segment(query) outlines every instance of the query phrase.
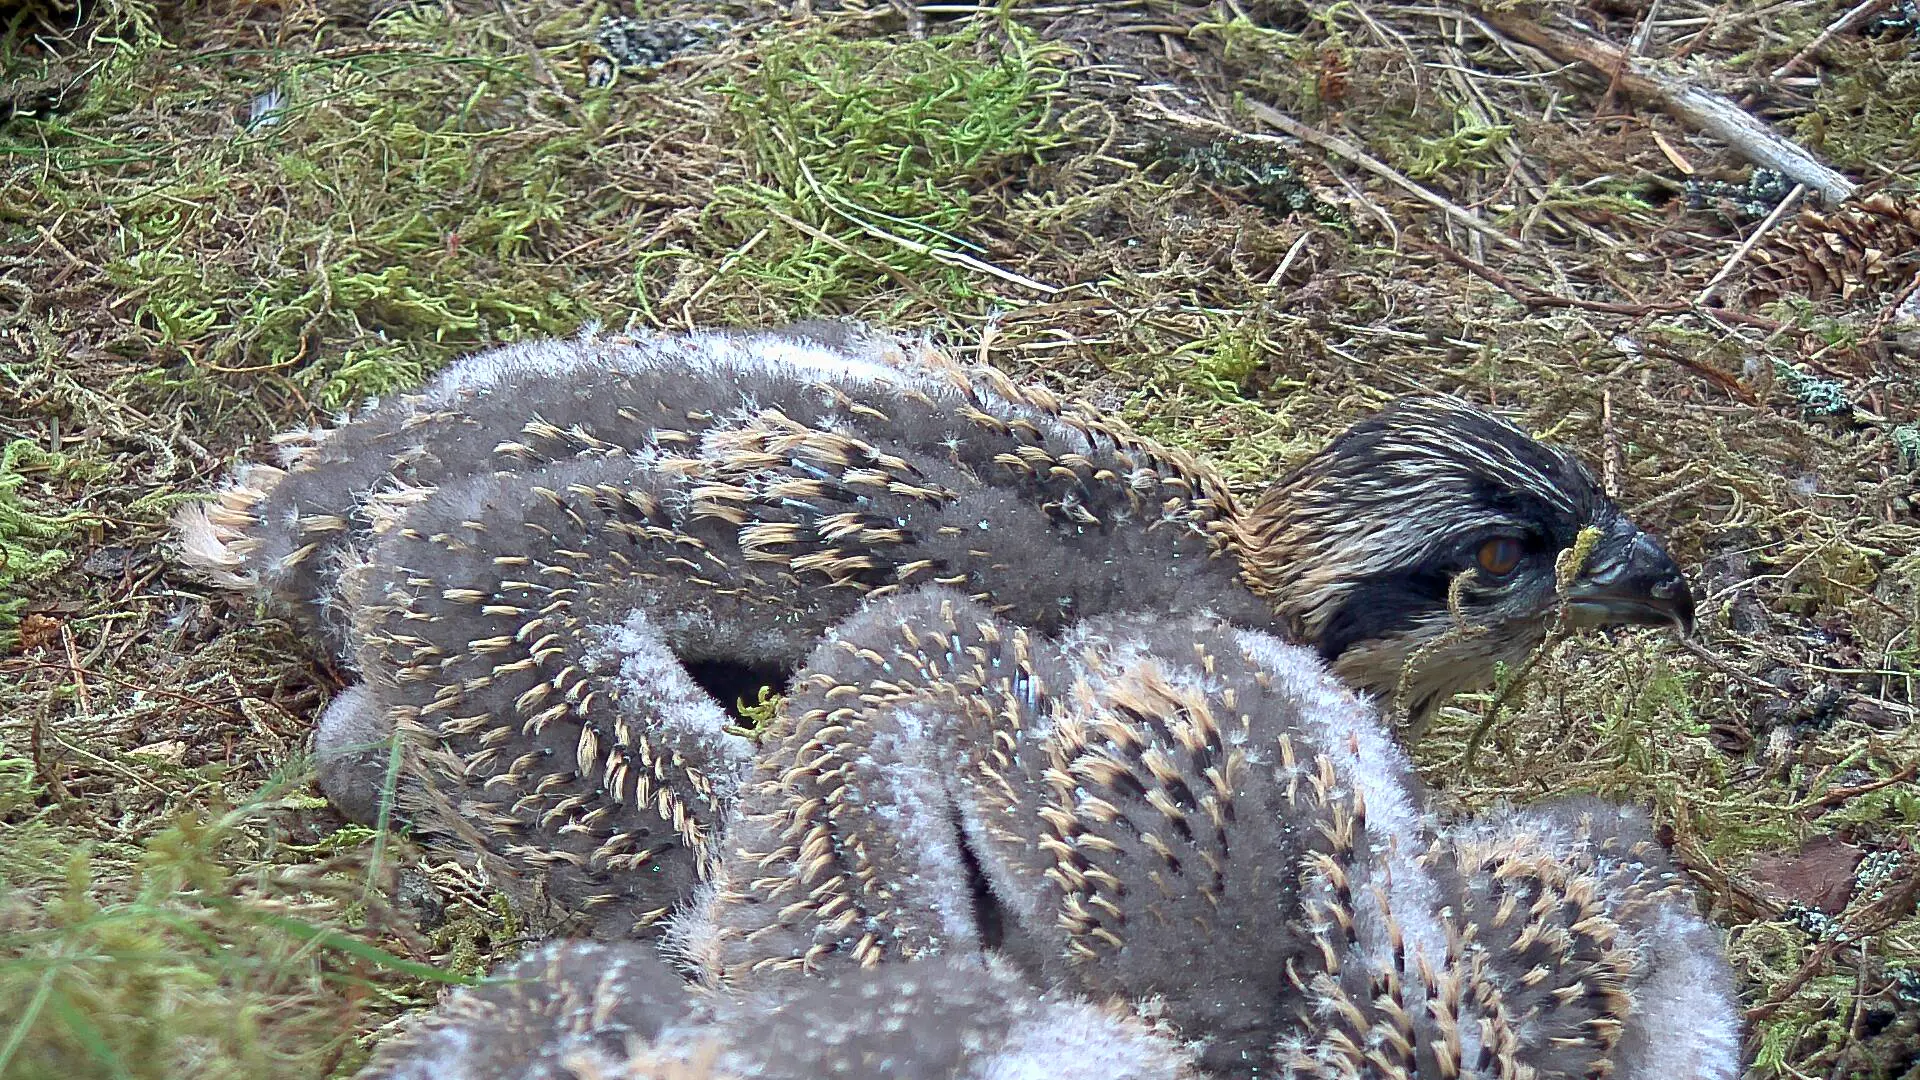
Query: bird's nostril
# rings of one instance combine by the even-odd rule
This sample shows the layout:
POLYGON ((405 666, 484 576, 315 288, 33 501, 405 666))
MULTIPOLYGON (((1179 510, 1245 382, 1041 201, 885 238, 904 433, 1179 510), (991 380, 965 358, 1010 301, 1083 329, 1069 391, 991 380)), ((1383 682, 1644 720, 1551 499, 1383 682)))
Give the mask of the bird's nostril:
POLYGON ((1676 579, 1667 579, 1653 585, 1648 592, 1656 599, 1667 600, 1674 598, 1680 590, 1682 584, 1676 579))

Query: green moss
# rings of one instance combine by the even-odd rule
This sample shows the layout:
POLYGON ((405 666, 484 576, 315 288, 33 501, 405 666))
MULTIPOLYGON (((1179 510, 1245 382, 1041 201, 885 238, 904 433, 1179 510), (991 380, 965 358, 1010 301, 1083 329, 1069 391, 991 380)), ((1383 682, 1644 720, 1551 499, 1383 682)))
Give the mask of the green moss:
POLYGON ((1920 825, 1920 785, 1899 783, 1851 799, 1822 818, 1823 827, 1833 830, 1854 826, 1876 831, 1909 832, 1920 825))
POLYGON ((490 903, 484 910, 468 910, 439 927, 434 936, 434 951, 446 955, 445 970, 464 977, 477 978, 485 974, 491 956, 501 943, 517 941, 525 931, 507 898, 503 894, 493 893, 487 898, 490 903))
POLYGON ((89 468, 64 455, 45 451, 27 440, 17 440, 0 449, 0 646, 9 642, 28 599, 27 587, 48 578, 70 563, 72 544, 78 540, 80 531, 96 520, 92 514, 77 511, 48 512, 37 507, 58 504, 56 495, 27 495, 40 485, 29 483, 33 476, 84 478, 89 468))
POLYGON ((1755 1040, 1757 1047, 1750 1075, 1758 1080, 1805 1075, 1792 1067, 1794 1062, 1807 1056, 1842 1047, 1849 1041, 1854 982, 1848 977, 1814 979, 1795 999, 1794 1007, 1785 1009, 1756 1025, 1755 1040))
MULTIPOLYGON (((1524 208, 1496 216, 1496 220, 1509 224, 1521 224, 1527 217, 1544 212, 1563 211, 1589 218, 1609 219, 1653 212, 1655 208, 1648 202, 1643 183, 1633 178, 1605 178, 1576 185, 1556 177, 1545 180, 1542 195, 1524 208)), ((1510 138, 1514 135, 1510 129, 1503 137, 1510 138)))
MULTIPOLYGON (((94 79, 91 104, 41 129, 51 166, 79 178, 134 158, 144 167, 115 199, 114 255, 104 270, 128 302, 148 349, 181 355, 212 376, 280 373, 328 408, 416 381, 426 366, 463 350, 534 331, 565 332, 597 313, 565 276, 551 271, 541 255, 566 213, 569 179, 592 149, 576 129, 534 137, 499 118, 521 106, 528 82, 519 74, 457 56, 406 55, 347 64, 297 63, 276 89, 285 99, 273 122, 220 140, 202 139, 199 153, 156 155, 125 124, 114 95, 153 78, 162 58, 127 49, 94 79), (356 343, 343 351, 323 348, 328 340, 356 343)), ((99 192, 71 183, 39 192, 58 210, 97 209, 99 192)), ((210 89, 199 83, 154 93, 151 108, 183 111, 210 89)), ((224 80, 232 99, 243 102, 264 91, 236 76, 224 80)))
MULTIPOLYGON (((1911 732, 1866 727, 1848 716, 1856 696, 1905 719, 1915 662, 1914 557, 1905 556, 1899 449, 1920 447, 1906 399, 1880 388, 1893 446, 1806 421, 1776 360, 1854 371, 1875 306, 1842 318, 1790 297, 1773 305, 1796 332, 1739 336, 1693 315, 1633 322, 1645 352, 1622 355, 1612 314, 1516 308, 1473 277, 1389 245, 1366 201, 1416 234, 1438 220, 1340 160, 1215 143, 1187 160, 1209 190, 1148 161, 1161 124, 1120 99, 1140 37, 1076 14, 1071 55, 1040 42, 1056 17, 1026 10, 932 25, 928 41, 868 38, 870 13, 829 13, 800 25, 748 21, 662 66, 587 86, 597 9, 513 0, 502 10, 408 4, 367 24, 359 7, 153 6, 105 0, 67 52, 84 89, 0 121, 0 345, 28 342, 25 360, 0 359, 0 396, 19 385, 26 433, 59 427, 63 449, 114 470, 99 480, 23 449, 0 479, 0 535, 17 588, 69 610, 84 672, 0 653, 0 735, 22 748, 38 724, 65 792, 45 789, 23 749, 0 760, 0 1071, 13 1075, 342 1075, 370 1033, 436 985, 359 950, 386 927, 463 973, 483 970, 524 939, 495 894, 453 872, 424 875, 439 904, 385 911, 395 836, 322 827, 312 794, 283 789, 230 813, 304 734, 316 697, 299 641, 194 596, 156 546, 158 515, 199 488, 231 447, 363 397, 411 385, 455 353, 600 317, 684 326, 842 312, 942 330, 1022 374, 1095 394, 1151 435, 1208 456, 1244 489, 1260 486, 1386 396, 1429 389, 1494 400, 1597 461, 1601 391, 1611 391, 1627 504, 1693 568, 1726 527, 1752 531, 1753 578, 1702 593, 1762 604, 1769 628, 1737 641, 1704 617, 1711 665, 1652 632, 1573 639, 1517 682, 1470 775, 1451 765, 1503 686, 1449 708, 1416 753, 1449 810, 1584 790, 1651 806, 1731 936, 1750 1001, 1772 995, 1811 955, 1806 933, 1740 903, 1751 857, 1840 829, 1869 846, 1917 823, 1914 784, 1821 802, 1912 760, 1911 732), (1739 734, 1755 717, 1774 663, 1849 692, 1830 729, 1789 725, 1739 734), (71 506, 91 509, 163 573, 134 589, 57 568, 87 527, 71 506), (232 746, 191 768, 109 749, 158 737, 232 746), (1665 356, 1707 363, 1767 395, 1770 408, 1745 409, 1665 356), (1298 211, 1315 195, 1364 210, 1350 229, 1322 229, 1298 211), (1047 302, 993 277, 987 264, 1073 287, 1047 302), (137 768, 140 795, 98 822, 85 815, 137 768), (211 710, 142 692, 158 669, 211 710), (249 104, 279 94, 271 123, 249 124, 249 104), (253 722, 208 731, 230 701, 253 722), (62 724, 100 736, 82 756, 62 724), (1809 501, 1792 484, 1811 473, 1824 488, 1809 501), (1826 633, 1860 658, 1826 657, 1826 633), (1830 677, 1809 663, 1871 670, 1830 677)), ((1510 59, 1460 39, 1492 122, 1457 110, 1449 56, 1400 13, 1280 1, 1188 36, 1199 63, 1156 72, 1230 115, 1237 95, 1272 102, 1519 230, 1547 257, 1497 263, 1535 289, 1664 305, 1722 265, 1738 238, 1685 229, 1645 198, 1667 166, 1639 128, 1601 149, 1583 136, 1596 85, 1524 78, 1510 59), (1536 222, 1542 209, 1577 217, 1621 242, 1614 257, 1536 222), (1547 193, 1531 202, 1500 173, 1471 177, 1513 148, 1547 193), (1658 253, 1657 274, 1619 255, 1658 253)), ((1844 34, 1821 50, 1810 133, 1834 162, 1862 178, 1896 173, 1913 154, 1904 42, 1870 46, 1844 34)), ((1759 1028, 1762 1076, 1837 1075, 1856 958, 1842 954, 1759 1028)), ((1768 69, 1812 39, 1831 12, 1737 8, 1693 50, 1704 74, 1768 69), (1758 61, 1730 61, 1723 43, 1737 37, 1758 61)), ((1912 920, 1861 940, 1868 959, 1914 963, 1912 920)), ((1744 176, 1745 167, 1706 144, 1683 146, 1703 176, 1744 176)), ((1 79, 40 43, 0 42, 1 79)))
POLYGON ((984 260, 988 250, 970 236, 978 227, 975 192, 1010 181, 1064 140, 1051 121, 1051 99, 1063 84, 1058 48, 1040 45, 1029 31, 1010 25, 987 28, 978 20, 959 32, 917 41, 849 41, 820 33, 766 42, 759 68, 725 85, 728 114, 754 159, 750 183, 721 186, 705 220, 708 240, 718 249, 751 254, 724 267, 802 308, 815 309, 885 284, 901 284, 935 297, 965 302, 979 297, 980 270, 957 265, 955 256, 984 260))
POLYGON ((1373 151, 1415 180, 1505 167, 1500 151, 1514 139, 1513 125, 1485 121, 1477 109, 1466 105, 1435 108, 1432 91, 1415 97, 1402 71, 1381 64, 1378 52, 1363 54, 1349 41, 1341 20, 1354 17, 1345 4, 1305 8, 1298 31, 1258 25, 1242 16, 1222 22, 1200 24, 1192 31, 1197 42, 1214 47, 1221 62, 1245 95, 1277 106, 1283 111, 1311 121, 1333 112, 1336 120, 1347 120, 1341 110, 1361 99, 1372 99, 1366 125, 1373 151))
POLYGON ((753 738, 768 730, 773 722, 783 698, 773 687, 762 686, 757 689, 755 702, 750 703, 742 699, 736 702, 736 710, 742 721, 737 730, 741 734, 753 738))
MULTIPOLYGON (((129 302, 145 347, 219 378, 284 376, 314 405, 330 408, 417 381, 423 371, 464 350, 534 332, 562 333, 607 314, 608 280, 585 281, 550 258, 569 231, 593 220, 609 248, 633 250, 637 300, 651 310, 649 265, 689 272, 677 257, 698 260, 702 292, 727 283, 762 302, 813 311, 883 282, 908 281, 948 302, 976 298, 988 251, 978 233, 977 192, 1016 177, 1064 139, 1051 120, 1051 97, 1062 85, 1058 51, 1016 27, 971 28, 921 42, 850 41, 823 34, 770 40, 758 68, 717 85, 726 118, 740 130, 743 163, 715 163, 714 176, 734 177, 704 209, 699 248, 644 249, 621 232, 639 209, 619 186, 591 189, 607 166, 606 130, 619 123, 628 137, 654 122, 642 88, 586 91, 586 102, 559 121, 527 110, 539 87, 520 65, 457 52, 461 34, 436 11, 410 8, 376 24, 388 40, 436 49, 339 63, 297 62, 270 84, 232 76, 216 91, 243 102, 271 89, 284 97, 271 123, 200 143, 200 154, 168 153, 123 123, 115 89, 152 81, 162 58, 128 49, 96 79, 98 103, 40 126, 32 149, 77 179, 129 161, 143 171, 117 198, 109 280, 129 302)), ((77 183, 35 191, 55 212, 97 209, 98 194, 77 183)), ((153 94, 153 110, 185 110, 214 89, 202 82, 153 94)))
POLYGON ((1218 333, 1201 338, 1178 348, 1168 360, 1169 373, 1188 387, 1226 402, 1242 401, 1247 381, 1265 359, 1258 328, 1245 323, 1225 325, 1218 333))
MULTIPOLYGON (((27 757, 13 755, 0 743, 0 828, 4 828, 7 843, 0 845, 0 883, 43 883, 58 880, 67 854, 59 837, 45 824, 39 801, 43 793, 36 779, 33 764, 27 757)), ((4 904, 0 902, 0 913, 4 913, 4 904)))
POLYGON ((1820 80, 1812 110, 1797 119, 1797 134, 1833 167, 1852 173, 1876 174, 1920 157, 1920 71, 1908 58, 1912 44, 1904 38, 1878 42, 1842 39, 1827 46, 1832 72, 1820 80))
POLYGON ((59 811, 38 809, 48 793, 31 788, 31 765, 0 748, 0 816, 9 837, 0 861, 0 928, 15 923, 0 943, 0 1076, 13 1080, 89 1077, 165 1078, 188 1076, 215 1078, 321 1074, 348 1051, 359 1000, 400 978, 448 981, 440 970, 403 959, 339 929, 327 907, 271 881, 271 853, 258 850, 252 832, 277 792, 277 784, 248 806, 212 816, 185 815, 132 850, 97 845, 59 811), (27 911, 36 912, 31 929, 16 926, 27 911))
POLYGON ((1512 125, 1484 123, 1474 111, 1463 106, 1453 112, 1450 130, 1425 137, 1412 137, 1399 147, 1394 159, 1406 174, 1416 180, 1494 169, 1501 166, 1500 150, 1510 142, 1513 132, 1512 125))
POLYGON ((1235 483, 1246 488, 1261 488, 1317 447, 1320 441, 1314 427, 1297 423, 1284 403, 1303 384, 1278 373, 1287 356, 1280 331, 1270 322, 1267 312, 1211 317, 1193 338, 1156 352, 1124 358, 1126 382, 1137 386, 1123 407, 1123 417, 1143 434, 1203 456, 1235 483))
POLYGON ((1192 32, 1197 41, 1216 46, 1223 64, 1242 86, 1287 111, 1305 116, 1318 115, 1322 104, 1317 73, 1324 48, 1337 63, 1346 63, 1349 53, 1335 23, 1323 21, 1300 33, 1258 25, 1241 15, 1227 21, 1199 23, 1192 32))

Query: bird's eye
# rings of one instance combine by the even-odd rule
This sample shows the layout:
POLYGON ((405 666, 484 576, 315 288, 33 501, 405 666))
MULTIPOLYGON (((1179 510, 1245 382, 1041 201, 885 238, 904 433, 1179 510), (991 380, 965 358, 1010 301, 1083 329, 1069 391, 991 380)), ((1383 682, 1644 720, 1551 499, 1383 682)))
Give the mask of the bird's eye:
POLYGON ((1519 540, 1509 535, 1486 540, 1478 549, 1476 560, 1480 569, 1494 576, 1505 576, 1513 572, 1521 560, 1524 548, 1519 540))

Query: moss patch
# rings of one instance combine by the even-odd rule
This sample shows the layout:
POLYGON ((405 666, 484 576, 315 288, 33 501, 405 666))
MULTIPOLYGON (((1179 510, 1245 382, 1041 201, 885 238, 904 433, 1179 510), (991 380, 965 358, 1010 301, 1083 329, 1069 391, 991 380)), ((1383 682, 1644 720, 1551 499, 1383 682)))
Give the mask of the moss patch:
POLYGON ((1014 182, 1064 140, 1050 122, 1052 100, 1063 84, 1059 52, 1019 27, 975 23, 959 32, 917 42, 849 41, 816 34, 768 42, 755 69, 723 87, 729 119, 754 157, 751 182, 716 188, 717 203, 707 211, 713 244, 731 251, 729 269, 802 309, 817 309, 875 289, 900 286, 923 291, 931 302, 965 304, 982 296, 978 282, 993 254, 979 235, 978 192, 1014 182))
POLYGON ((72 559, 71 547, 82 540, 81 532, 93 518, 83 511, 49 512, 38 509, 55 501, 35 479, 86 471, 63 455, 46 452, 31 442, 18 439, 0 448, 0 648, 11 641, 22 611, 30 600, 30 590, 66 566, 72 559))

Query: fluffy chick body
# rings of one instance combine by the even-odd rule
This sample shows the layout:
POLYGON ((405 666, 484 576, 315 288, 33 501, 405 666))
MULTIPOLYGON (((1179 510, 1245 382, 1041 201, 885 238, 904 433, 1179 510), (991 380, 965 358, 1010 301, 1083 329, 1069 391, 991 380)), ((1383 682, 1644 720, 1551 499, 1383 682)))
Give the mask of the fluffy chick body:
MULTIPOLYGON (((1655 1080, 1660 1077, 1732 1077, 1740 1074, 1741 1024, 1738 993, 1718 931, 1696 914, 1689 886, 1656 839, 1650 822, 1641 810, 1588 797, 1573 797, 1495 813, 1454 825, 1445 836, 1447 858, 1442 868, 1479 946, 1516 971, 1544 950, 1595 953, 1595 943, 1626 961, 1622 986, 1628 997, 1627 1014, 1613 1052, 1615 1080, 1655 1080), (1518 909, 1527 903, 1538 909, 1558 904, 1562 918, 1519 918, 1518 909)), ((1524 986, 1502 1002, 1511 1014, 1557 1009, 1553 995, 1565 989, 1524 986)))
MULTIPOLYGON (((710 606, 703 572, 732 578, 790 616, 772 621, 793 664, 864 595, 937 578, 993 599, 1005 613, 1042 629, 1119 606, 1226 607, 1237 617, 1273 618, 1240 584, 1237 561, 1211 559, 1228 546, 1238 507, 1218 477, 1182 453, 1157 446, 1083 404, 1011 382, 990 368, 962 369, 925 346, 839 324, 809 324, 783 331, 539 342, 466 357, 416 394, 393 399, 337 429, 292 433, 284 468, 253 466, 240 472, 212 506, 181 516, 186 557, 230 587, 256 589, 309 620, 351 661, 351 622, 359 597, 340 587, 340 571, 361 561, 361 550, 461 480, 496 481, 439 501, 516 507, 549 490, 657 473, 646 523, 688 539, 684 589, 658 598, 652 609, 690 615, 710 606), (590 468, 613 458, 628 468, 590 468)), ((533 550, 574 537, 535 531, 513 537, 533 550)), ((693 640, 690 655, 727 646, 693 640)), ((733 657, 763 642, 734 645, 733 657)))
POLYGON ((999 620, 964 597, 935 591, 870 606, 824 642, 782 706, 779 738, 745 791, 718 882, 669 939, 715 983, 789 986, 813 976, 989 950, 1008 958, 1039 985, 1146 1006, 1197 1044, 1201 1066, 1217 1075, 1319 1078, 1568 1077, 1705 1080, 1735 1075, 1737 1021, 1720 951, 1656 849, 1610 822, 1522 816, 1455 835, 1438 832, 1421 810, 1408 764, 1372 711, 1333 681, 1310 652, 1208 620, 1117 618, 1074 629, 1057 645, 999 620), (1664 1037, 1661 1025, 1711 1031, 1692 1058, 1664 1037))
POLYGON ((737 995, 695 993, 647 947, 634 943, 560 942, 545 946, 496 973, 486 986, 460 991, 401 1035, 384 1043, 358 1080, 819 1080, 960 1080, 1032 1076, 1060 1080, 1182 1080, 1193 1075, 1181 1048, 1137 1022, 1073 1000, 1040 995, 1004 965, 979 956, 894 966, 786 989, 737 995))
MULTIPOLYGON (((918 384, 849 401, 838 383, 806 383, 792 366, 773 365, 772 389, 750 382, 726 416, 702 414, 698 436, 649 427, 645 452, 572 454, 523 442, 512 453, 526 468, 438 478, 435 487, 394 489, 370 502, 367 542, 337 575, 326 606, 348 618, 344 633, 372 695, 355 695, 322 718, 323 767, 334 802, 365 818, 377 804, 384 752, 368 745, 384 718, 408 736, 401 809, 421 828, 478 857, 522 901, 544 899, 586 933, 615 934, 647 929, 714 864, 717 830, 748 750, 683 664, 746 658, 776 669, 797 667, 824 628, 866 599, 931 582, 962 586, 1024 624, 1058 627, 1069 614, 1137 603, 1172 611, 1214 607, 1248 620, 1271 615, 1216 554, 1221 506, 1183 459, 1144 447, 1049 399, 1029 407, 929 366, 918 384), (989 536, 997 528, 1048 539, 1017 567, 989 536), (841 429, 855 414, 899 453, 841 429), (757 403, 753 387, 788 395, 787 409, 757 403), (992 430, 1029 452, 1015 455, 980 431, 992 430), (895 425, 880 407, 903 411, 895 425)), ((651 383, 646 395, 687 389, 638 364, 651 383)))

